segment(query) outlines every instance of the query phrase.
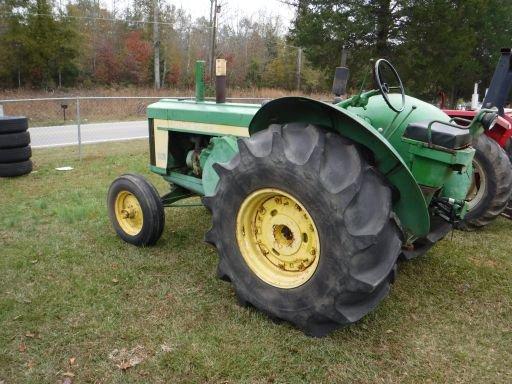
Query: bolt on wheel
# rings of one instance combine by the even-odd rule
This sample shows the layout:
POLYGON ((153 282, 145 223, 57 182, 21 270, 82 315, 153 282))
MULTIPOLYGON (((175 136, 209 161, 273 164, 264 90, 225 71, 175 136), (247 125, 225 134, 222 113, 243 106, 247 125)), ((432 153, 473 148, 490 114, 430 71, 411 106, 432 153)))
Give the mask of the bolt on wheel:
POLYGON ((305 283, 314 273, 317 267, 320 256, 320 243, 315 224, 309 213, 295 197, 279 189, 265 188, 254 192, 245 199, 240 207, 237 217, 237 241, 243 257, 249 267, 260 279, 273 286, 283 288, 295 288, 305 283))
POLYGON ((509 159, 504 150, 492 139, 485 135, 481 135, 474 140, 472 145, 475 149, 475 154, 473 162, 473 179, 466 197, 468 204, 468 211, 463 221, 457 224, 457 228, 465 230, 470 230, 482 227, 490 223, 502 213, 506 208, 509 201, 512 189, 512 172, 509 159))
POLYGON ((143 212, 140 203, 134 195, 128 191, 122 191, 118 192, 115 202, 115 214, 121 228, 128 234, 135 237, 142 229, 144 220, 143 219, 143 212))
POLYGON ((141 176, 133 174, 125 174, 114 180, 109 189, 108 193, 107 202, 110 220, 118 236, 128 243, 139 246, 144 246, 153 245, 161 236, 164 226, 165 221, 164 210, 162 203, 157 191, 154 186, 141 176))

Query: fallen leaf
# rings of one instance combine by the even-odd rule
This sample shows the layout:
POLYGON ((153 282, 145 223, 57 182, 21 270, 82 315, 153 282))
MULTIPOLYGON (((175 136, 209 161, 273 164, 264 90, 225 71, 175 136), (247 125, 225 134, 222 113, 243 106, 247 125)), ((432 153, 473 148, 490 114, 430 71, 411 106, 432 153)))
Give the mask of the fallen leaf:
POLYGON ((75 375, 75 374, 69 371, 65 372, 62 375, 65 377, 74 377, 75 375))
POLYGON ((26 345, 22 342, 22 344, 21 342, 18 348, 19 352, 25 352, 27 349, 26 345))
POLYGON ((115 363, 118 368, 124 371, 141 363, 147 358, 148 354, 144 347, 140 345, 135 347, 130 350, 125 349, 127 348, 113 350, 109 355, 109 359, 110 359, 115 363))
POLYGON ((385 333, 391 334, 389 333, 393 333, 393 330, 389 329, 385 331, 387 332, 385 333))
POLYGON ((115 278, 111 280, 113 281, 112 282, 116 284, 120 281, 119 280, 115 278))
POLYGON ((29 338, 34 338, 36 335, 33 333, 29 331, 27 332, 26 332, 25 336, 29 338))
POLYGON ((69 359, 69 363, 70 365, 74 365, 76 361, 76 357, 72 357, 70 358, 69 359))

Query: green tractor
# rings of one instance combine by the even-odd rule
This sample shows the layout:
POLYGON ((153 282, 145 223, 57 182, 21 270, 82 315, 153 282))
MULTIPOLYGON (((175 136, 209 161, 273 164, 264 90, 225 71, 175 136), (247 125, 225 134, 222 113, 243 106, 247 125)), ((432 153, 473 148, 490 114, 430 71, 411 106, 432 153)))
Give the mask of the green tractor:
MULTIPOLYGON (((399 75, 388 61, 381 59, 372 64, 376 89, 331 104, 302 97, 285 97, 257 105, 204 101, 204 61, 196 64, 196 100, 164 99, 148 107, 150 160, 150 170, 164 178, 170 185, 170 192, 160 197, 154 187, 141 176, 129 174, 116 178, 108 192, 109 215, 117 233, 124 241, 139 246, 153 245, 159 238, 164 228, 164 207, 171 207, 179 200, 198 195, 212 214, 212 227, 204 237, 219 253, 218 278, 232 283, 240 304, 254 306, 271 317, 287 320, 311 336, 324 336, 339 326, 356 322, 375 308, 388 293, 395 278, 397 261, 400 257, 408 259, 422 254, 465 217, 468 205, 465 200, 473 177, 472 161, 475 151, 471 146, 472 139, 491 128, 498 115, 492 110, 480 110, 467 127, 458 126, 440 109, 405 94, 399 75)), ((334 82, 336 95, 346 86, 347 72, 339 70, 334 82)))

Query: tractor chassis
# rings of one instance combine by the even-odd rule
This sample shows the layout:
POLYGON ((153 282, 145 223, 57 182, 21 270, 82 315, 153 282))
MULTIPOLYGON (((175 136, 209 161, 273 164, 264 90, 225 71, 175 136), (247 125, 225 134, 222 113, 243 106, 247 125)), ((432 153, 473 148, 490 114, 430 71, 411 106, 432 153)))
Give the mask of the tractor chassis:
POLYGON ((161 202, 164 208, 179 207, 188 207, 203 206, 203 204, 201 203, 181 204, 177 204, 177 202, 191 197, 198 196, 197 194, 177 185, 170 184, 171 191, 166 194, 160 197, 161 202))

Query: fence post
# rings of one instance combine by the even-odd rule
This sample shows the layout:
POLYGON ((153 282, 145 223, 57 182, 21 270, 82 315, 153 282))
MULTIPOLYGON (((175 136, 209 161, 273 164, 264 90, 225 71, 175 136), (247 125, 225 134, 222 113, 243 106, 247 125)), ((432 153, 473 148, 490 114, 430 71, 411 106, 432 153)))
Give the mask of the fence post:
POLYGON ((76 98, 76 109, 77 129, 78 143, 79 159, 81 162, 82 158, 82 151, 81 128, 80 109, 80 98, 78 95, 76 98))

